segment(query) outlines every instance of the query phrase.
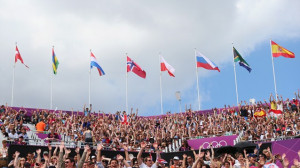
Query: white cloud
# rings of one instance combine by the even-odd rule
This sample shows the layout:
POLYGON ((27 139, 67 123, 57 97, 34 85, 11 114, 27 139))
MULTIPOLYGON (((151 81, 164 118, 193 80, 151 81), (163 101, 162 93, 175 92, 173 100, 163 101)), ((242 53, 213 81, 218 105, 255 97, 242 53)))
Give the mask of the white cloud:
MULTIPOLYGON (((231 49, 232 42, 238 45, 239 51, 250 52, 260 43, 271 38, 299 38, 299 31, 300 26, 299 17, 300 2, 296 0, 287 1, 271 0, 209 1, 192 1, 188 2, 160 1, 43 1, 20 1, 16 0, 8 1, 0 0, 0 20, 1 24, 0 31, 1 66, 2 77, 1 81, 2 102, 10 102, 12 73, 12 65, 14 53, 14 44, 17 40, 24 61, 31 67, 29 71, 18 63, 16 69, 15 106, 23 106, 45 108, 49 107, 50 100, 51 48, 54 44, 56 54, 60 63, 57 76, 54 77, 53 85, 54 105, 61 109, 81 109, 83 105, 88 103, 88 82, 89 52, 91 48, 106 73, 105 77, 99 77, 95 69, 92 70, 92 101, 95 110, 103 110, 107 113, 125 109, 125 52, 147 71, 147 79, 141 79, 132 73, 128 74, 128 89, 129 105, 140 109, 141 113, 148 115, 155 110, 160 110, 159 73, 158 53, 162 52, 163 57, 176 69, 176 78, 170 78, 167 74, 163 74, 163 99, 169 104, 177 104, 174 93, 178 90, 189 93, 187 102, 195 103, 195 72, 194 51, 195 47, 221 67, 227 66, 232 60, 231 49)), ((209 97, 209 92, 203 91, 202 96, 209 97)), ((205 70, 200 76, 209 75, 205 70)), ((153 112, 159 114, 159 111, 153 112)))

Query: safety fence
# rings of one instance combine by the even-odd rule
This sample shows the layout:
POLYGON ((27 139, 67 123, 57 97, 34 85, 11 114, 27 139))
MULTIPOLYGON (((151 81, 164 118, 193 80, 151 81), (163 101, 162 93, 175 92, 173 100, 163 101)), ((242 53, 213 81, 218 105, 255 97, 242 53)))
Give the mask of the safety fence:
MULTIPOLYGON (((11 144, 9 147, 8 156, 9 154, 9 160, 12 160, 12 157, 16 150, 20 152, 20 157, 26 157, 27 153, 36 153, 36 149, 41 149, 41 153, 42 155, 44 151, 48 151, 48 147, 46 146, 39 146, 19 145, 11 144)), ((178 152, 167 152, 169 153, 161 152, 160 154, 162 159, 163 159, 169 162, 174 156, 178 156, 181 160, 184 153, 185 154, 194 157, 194 155, 193 151, 182 151, 178 152)), ((234 154, 233 152, 243 152, 243 148, 235 148, 238 150, 234 151, 231 149, 233 148, 222 147, 220 148, 214 148, 215 152, 215 155, 218 156, 225 153, 230 153, 234 154)), ((107 158, 113 158, 117 156, 117 154, 121 154, 121 155, 125 156, 124 150, 116 151, 104 149, 101 151, 101 155, 106 157, 107 158)), ((153 150, 152 152, 143 152, 142 157, 151 156, 155 161, 156 155, 156 154, 153 150)), ((264 143, 261 148, 261 150, 266 148, 269 147, 271 148, 271 143, 264 143)), ((71 153, 68 155, 73 158, 76 154, 75 152, 75 148, 68 148, 71 149, 71 153)), ((134 157, 137 157, 138 151, 129 151, 129 154, 133 154, 134 157)), ((91 152, 91 156, 95 155, 95 151, 96 147, 94 145, 91 152)), ((249 148, 248 147, 247 151, 252 153, 255 147, 251 147, 251 149, 249 148)), ((80 149, 80 154, 82 154, 84 149, 80 149)), ((55 147, 53 147, 51 152, 53 153, 55 147)), ((209 150, 211 149, 203 149, 203 151, 209 150)), ((195 150, 196 153, 198 153, 198 150, 195 150)))
MULTIPOLYGON (((16 140, 7 140, 7 141, 9 145, 18 145, 22 143, 23 145, 30 146, 46 147, 46 146, 50 145, 54 147, 58 146, 61 142, 64 142, 64 145, 68 148, 74 148, 78 147, 80 148, 84 148, 85 145, 88 145, 93 147, 96 148, 97 143, 102 143, 104 151, 105 150, 110 150, 108 151, 117 150, 122 150, 119 148, 117 148, 113 146, 109 143, 95 142, 87 142, 79 141, 59 140, 54 141, 56 140, 49 141, 44 139, 40 139, 36 138, 37 139, 27 139, 21 142, 19 142, 16 140)), ((181 146, 181 139, 177 139, 179 140, 173 140, 171 145, 170 143, 167 147, 166 147, 162 149, 162 152, 166 153, 171 152, 177 152, 181 146)), ((138 149, 130 149, 130 147, 128 148, 132 151, 138 151, 139 147, 138 149)), ((149 149, 149 152, 154 151, 151 149, 149 149)))

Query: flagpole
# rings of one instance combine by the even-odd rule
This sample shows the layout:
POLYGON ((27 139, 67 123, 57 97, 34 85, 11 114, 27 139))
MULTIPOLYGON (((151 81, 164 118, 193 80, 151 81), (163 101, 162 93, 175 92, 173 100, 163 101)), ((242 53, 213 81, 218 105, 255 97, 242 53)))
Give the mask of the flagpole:
POLYGON ((236 75, 236 67, 234 59, 234 56, 233 59, 234 71, 235 83, 236 97, 237 105, 237 107, 239 103, 238 92, 237 80, 236 75))
MULTIPOLYGON (((16 61, 14 61, 13 70, 13 75, 12 86, 12 90, 11 103, 11 108, 13 106, 14 92, 14 82, 15 78, 14 80, 15 76, 15 69, 16 61)), ((15 44, 17 48, 17 41, 15 44)))
POLYGON ((12 91, 11 104, 11 108, 13 106, 14 92, 14 82, 15 78, 14 80, 15 76, 15 67, 16 63, 14 63, 13 68, 13 74, 12 87, 12 91))
POLYGON ((51 73, 51 84, 50 88, 51 86, 50 91, 50 111, 52 109, 53 101, 53 76, 51 73))
POLYGON ((273 75, 274 82, 275 94, 276 102, 277 100, 277 93, 276 80, 275 75, 274 62, 272 52, 272 48, 271 39, 270 41, 271 55, 272 61, 273 75))
MULTIPOLYGON (((91 103, 91 67, 89 67, 89 106, 91 103)), ((90 64, 91 62, 91 55, 90 57, 90 64)), ((90 48, 90 55, 92 51, 91 50, 90 48)))
POLYGON ((199 86, 198 72, 197 64, 196 53, 196 47, 195 50, 195 56, 196 70, 197 86, 198 100, 198 109, 200 112, 200 99, 199 86))
MULTIPOLYGON (((160 69, 160 92, 161 106, 161 114, 163 114, 163 107, 162 94, 162 72, 160 69)), ((161 55, 159 52, 159 64, 161 64, 161 55)))
MULTIPOLYGON (((50 111, 52 109, 53 105, 53 73, 52 75, 53 67, 53 63, 54 65, 53 60, 53 52, 52 54, 52 69, 51 67, 52 70, 50 76, 51 74, 50 79, 51 77, 51 81, 50 86, 51 84, 50 89, 50 111)), ((52 53, 54 49, 54 46, 52 46, 53 48, 52 49, 52 53)))
MULTIPOLYGON (((126 112, 128 115, 128 78, 127 65, 127 60, 126 61, 126 112)), ((128 55, 126 52, 126 59, 127 59, 127 55, 128 55)))

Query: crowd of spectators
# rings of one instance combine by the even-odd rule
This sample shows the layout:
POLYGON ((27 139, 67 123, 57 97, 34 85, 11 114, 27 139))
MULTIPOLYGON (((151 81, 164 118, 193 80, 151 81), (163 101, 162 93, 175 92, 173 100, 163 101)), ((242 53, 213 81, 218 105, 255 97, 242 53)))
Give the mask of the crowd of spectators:
MULTIPOLYGON (((49 134, 45 140, 50 143, 56 141, 60 141, 60 136, 66 136, 75 143, 80 142, 96 146, 100 144, 106 149, 115 150, 122 150, 126 145, 126 150, 131 151, 139 151, 143 150, 149 152, 159 151, 172 144, 173 140, 182 139, 182 145, 180 149, 181 151, 191 150, 187 143, 187 139, 195 139, 207 137, 231 135, 235 135, 243 133, 242 140, 263 140, 267 139, 271 141, 291 136, 298 136, 300 133, 300 126, 299 103, 300 96, 298 91, 292 100, 287 99, 284 101, 282 97, 270 95, 269 102, 265 100, 254 103, 241 102, 238 107, 226 105, 222 108, 214 108, 211 113, 204 113, 187 109, 185 113, 169 114, 153 117, 143 117, 138 115, 138 109, 134 113, 132 108, 128 115, 126 112, 107 113, 109 114, 92 112, 92 106, 83 109, 84 113, 76 112, 67 113, 62 111, 55 113, 50 112, 46 110, 35 110, 31 115, 27 115, 27 111, 22 109, 18 111, 14 110, 10 107, 2 105, 0 108, 0 125, 2 134, 10 141, 19 145, 25 145, 29 139, 27 132, 29 128, 24 126, 24 122, 34 124, 36 127, 37 132, 49 134), (266 115, 256 116, 255 113, 263 111, 266 115), (144 146, 145 141, 148 145, 144 146)), ((201 156, 202 152, 192 157, 200 164, 205 166, 211 164, 202 164, 200 157, 196 158, 198 155, 201 156)), ((1 154, 0 159, 3 158, 3 154, 1 154)))
POLYGON ((286 154, 272 154, 270 148, 260 150, 260 144, 258 144, 253 153, 249 153, 245 150, 241 153, 235 153, 234 155, 227 153, 216 155, 212 147, 208 150, 202 150, 202 145, 197 152, 193 150, 193 154, 189 155, 183 154, 179 156, 175 156, 168 162, 160 157, 161 152, 156 142, 152 144, 156 153, 156 157, 154 158, 150 155, 142 158, 142 152, 146 149, 147 143, 142 141, 140 144, 140 149, 137 155, 129 154, 127 145, 121 143, 121 147, 125 154, 118 154, 112 158, 108 158, 104 155, 101 155, 104 145, 100 143, 93 149, 88 145, 85 145, 82 155, 79 148, 73 149, 76 153, 75 157, 70 156, 71 149, 67 149, 62 141, 61 144, 53 150, 51 146, 49 146, 48 150, 42 153, 40 148, 33 153, 28 152, 26 157, 19 157, 21 152, 17 151, 13 154, 13 158, 6 167, 23 168, 102 168, 159 168, 210 168, 268 168, 278 168, 279 166, 285 168, 300 168, 300 151, 298 151, 298 157, 291 161, 287 159, 286 154), (92 149, 95 150, 95 154, 92 154, 92 149))

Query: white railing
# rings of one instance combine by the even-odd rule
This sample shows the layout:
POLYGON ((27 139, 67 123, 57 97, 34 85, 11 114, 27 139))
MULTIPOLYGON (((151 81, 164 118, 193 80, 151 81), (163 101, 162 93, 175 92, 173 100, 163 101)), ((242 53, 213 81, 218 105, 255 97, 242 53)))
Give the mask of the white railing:
POLYGON ((287 136, 274 138, 270 138, 257 140, 247 140, 254 143, 265 142, 279 141, 284 140, 294 139, 299 137, 299 135, 295 135, 297 136, 287 136))
POLYGON ((243 130, 239 133, 238 137, 234 140, 234 145, 238 143, 238 141, 239 143, 241 139, 244 135, 244 131, 243 130))

